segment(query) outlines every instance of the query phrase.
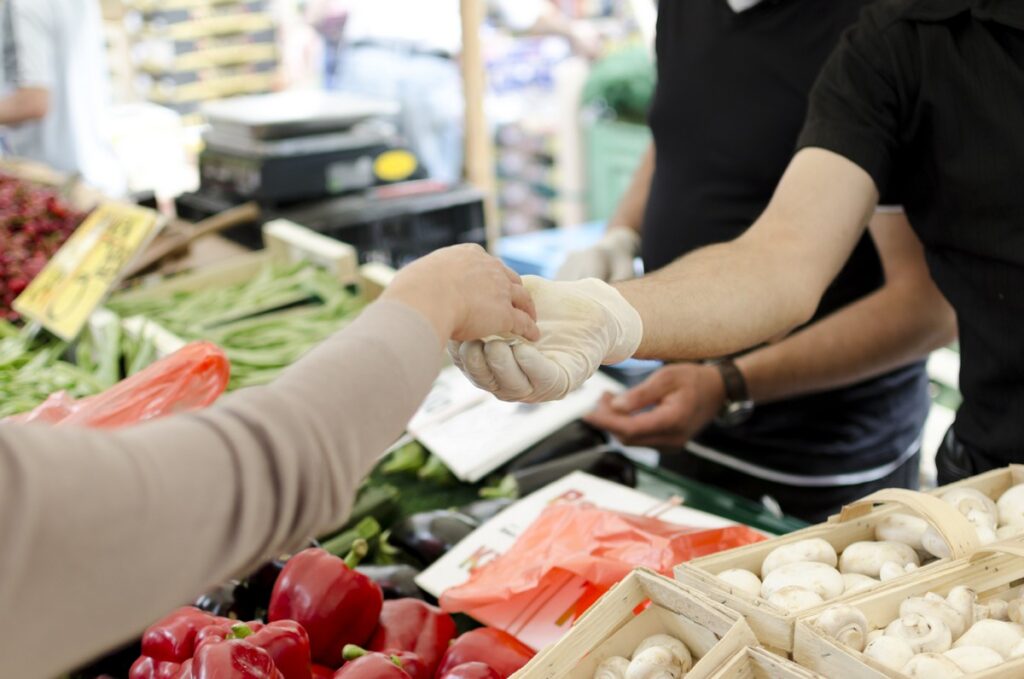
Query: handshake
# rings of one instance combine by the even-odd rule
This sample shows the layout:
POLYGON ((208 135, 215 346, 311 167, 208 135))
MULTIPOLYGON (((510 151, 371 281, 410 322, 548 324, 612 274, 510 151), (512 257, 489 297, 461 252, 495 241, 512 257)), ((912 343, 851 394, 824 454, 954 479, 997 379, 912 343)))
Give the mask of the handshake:
POLYGON ((503 400, 534 403, 561 399, 577 388, 603 364, 613 364, 629 358, 639 347, 643 333, 642 321, 638 313, 616 289, 597 279, 588 279, 571 282, 553 282, 534 276, 525 276, 521 281, 533 300, 540 337, 535 342, 513 337, 449 342, 449 351, 455 363, 474 384, 503 400))

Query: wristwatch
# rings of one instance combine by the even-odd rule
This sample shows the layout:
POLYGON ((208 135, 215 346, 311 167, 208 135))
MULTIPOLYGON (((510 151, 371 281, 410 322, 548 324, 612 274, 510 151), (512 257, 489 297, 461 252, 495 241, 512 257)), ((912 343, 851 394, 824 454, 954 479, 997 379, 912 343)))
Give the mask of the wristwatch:
POLYGON ((724 359, 714 363, 723 380, 725 391, 725 401, 721 410, 715 420, 716 424, 722 427, 731 427, 736 426, 748 420, 753 413, 754 403, 750 398, 746 382, 742 373, 731 359, 724 359))

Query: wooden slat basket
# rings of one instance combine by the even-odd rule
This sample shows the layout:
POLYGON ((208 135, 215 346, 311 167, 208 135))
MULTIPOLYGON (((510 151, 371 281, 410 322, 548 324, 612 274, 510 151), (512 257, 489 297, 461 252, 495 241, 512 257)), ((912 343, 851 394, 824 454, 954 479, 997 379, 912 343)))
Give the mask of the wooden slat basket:
POLYGON ((608 657, 618 655, 628 657, 643 639, 654 634, 665 633, 676 637, 685 643, 693 655, 695 664, 685 676, 689 679, 703 679, 711 677, 734 656, 748 646, 757 643, 753 633, 740 616, 725 609, 704 597, 650 570, 638 569, 622 580, 589 609, 565 637, 539 654, 525 667, 514 675, 513 679, 592 679, 597 666, 608 657), (648 600, 652 603, 640 613, 635 612, 648 600))
MULTIPOLYGON (((742 568, 760 575, 761 565, 768 554, 776 548, 810 538, 821 538, 833 545, 838 553, 854 542, 875 539, 875 528, 882 519, 894 512, 907 512, 920 516, 936 529, 950 547, 954 559, 970 555, 979 546, 977 535, 972 527, 956 509, 934 496, 901 489, 887 489, 873 494, 844 508, 842 513, 823 523, 774 539, 721 552, 678 565, 675 570, 675 578, 689 588, 696 589, 715 601, 744 616, 762 645, 778 653, 786 654, 792 652, 797 614, 787 613, 760 596, 754 597, 733 587, 716 577, 723 570, 742 568)), ((883 589, 917 574, 925 574, 946 564, 950 560, 937 560, 910 575, 876 585, 873 589, 883 589)), ((802 612, 800 616, 816 613, 847 598, 843 596, 802 612)))
MULTIPOLYGON (((857 594, 844 603, 862 610, 872 628, 880 629, 899 616, 900 605, 905 599, 933 592, 943 596, 956 586, 965 586, 977 591, 979 603, 984 603, 996 598, 1010 600, 1024 596, 1024 541, 1014 540, 985 546, 970 557, 952 562, 901 585, 857 594)), ((905 674, 887 667, 825 634, 814 625, 816 614, 800 618, 796 626, 794 660, 804 667, 828 677, 854 677, 868 679, 909 679, 905 674)), ((1013 679, 1024 677, 1024 656, 984 671, 966 675, 974 679, 1013 679)))
POLYGON ((798 665, 794 662, 760 647, 748 647, 737 654, 713 675, 711 679, 821 679, 821 675, 798 665))

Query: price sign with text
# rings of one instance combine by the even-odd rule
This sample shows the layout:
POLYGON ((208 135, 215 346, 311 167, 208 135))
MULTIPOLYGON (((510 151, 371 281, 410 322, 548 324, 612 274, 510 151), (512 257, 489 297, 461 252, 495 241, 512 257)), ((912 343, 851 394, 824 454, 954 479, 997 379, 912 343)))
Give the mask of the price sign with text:
POLYGON ((13 304, 13 308, 24 317, 39 324, 62 339, 70 342, 78 335, 89 317, 120 278, 123 270, 157 233, 164 223, 163 218, 155 211, 128 204, 111 202, 101 205, 92 212, 13 304))

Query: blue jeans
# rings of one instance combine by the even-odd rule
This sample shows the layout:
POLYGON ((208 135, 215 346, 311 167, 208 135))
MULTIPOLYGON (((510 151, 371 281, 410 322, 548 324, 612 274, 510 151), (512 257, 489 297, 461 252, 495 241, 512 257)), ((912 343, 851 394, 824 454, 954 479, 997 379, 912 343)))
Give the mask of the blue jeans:
POLYGON ((400 128, 408 144, 417 155, 431 178, 448 183, 456 183, 462 176, 463 152, 463 100, 461 75, 456 61, 438 56, 419 54, 410 51, 367 45, 343 46, 339 56, 336 90, 394 101, 401 106, 400 128))

